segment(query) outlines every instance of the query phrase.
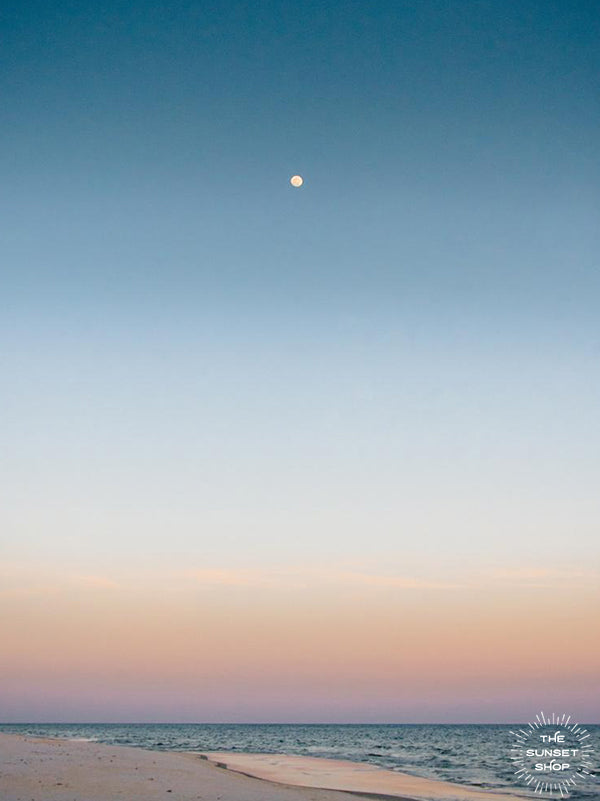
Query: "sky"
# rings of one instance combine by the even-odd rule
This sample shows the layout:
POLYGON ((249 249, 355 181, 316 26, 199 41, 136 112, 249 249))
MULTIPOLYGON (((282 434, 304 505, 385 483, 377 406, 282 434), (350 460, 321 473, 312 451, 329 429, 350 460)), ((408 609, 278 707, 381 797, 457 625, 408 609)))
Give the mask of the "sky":
POLYGON ((461 0, 198 2, 60 2, 4 3, 0 13, 0 155, 2 169, 0 255, 0 484, 0 720, 9 721, 506 722, 530 720, 540 709, 600 721, 598 684, 600 396, 599 236, 600 14, 595 2, 461 0), (288 183, 296 172, 305 178, 299 190, 288 183))

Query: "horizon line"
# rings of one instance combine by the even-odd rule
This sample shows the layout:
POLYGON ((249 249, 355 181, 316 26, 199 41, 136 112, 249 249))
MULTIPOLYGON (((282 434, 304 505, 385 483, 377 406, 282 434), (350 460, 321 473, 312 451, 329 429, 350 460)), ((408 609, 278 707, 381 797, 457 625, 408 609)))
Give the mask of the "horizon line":
MULTIPOLYGON (((527 725, 528 721, 472 721, 468 722, 454 721, 415 721, 393 722, 372 722, 352 721, 340 722, 330 721, 326 722, 272 721, 140 721, 0 721, 0 726, 50 726, 54 725, 65 726, 91 725, 100 726, 200 726, 416 726, 478 726, 495 725, 508 726, 527 725)), ((600 722, 580 721, 578 725, 600 726, 600 722)))

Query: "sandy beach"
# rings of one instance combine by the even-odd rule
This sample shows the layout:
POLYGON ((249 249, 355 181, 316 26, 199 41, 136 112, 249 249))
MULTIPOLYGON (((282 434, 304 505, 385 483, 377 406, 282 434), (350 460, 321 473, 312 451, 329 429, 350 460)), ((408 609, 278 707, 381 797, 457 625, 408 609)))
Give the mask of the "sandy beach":
POLYGON ((494 801, 518 797, 505 794, 480 791, 442 782, 434 782, 357 763, 277 755, 209 753, 203 759, 200 754, 148 751, 136 748, 77 741, 57 740, 0 734, 0 798, 4 801, 111 801, 116 798, 131 801, 152 801, 172 798, 178 801, 338 801, 349 801, 350 794, 410 799, 439 799, 467 801, 494 801))

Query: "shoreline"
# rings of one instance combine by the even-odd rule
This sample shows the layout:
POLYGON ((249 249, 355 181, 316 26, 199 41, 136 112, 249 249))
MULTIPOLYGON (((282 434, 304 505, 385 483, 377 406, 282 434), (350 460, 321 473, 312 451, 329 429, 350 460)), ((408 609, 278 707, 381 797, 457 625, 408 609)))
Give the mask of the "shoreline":
POLYGON ((462 801, 505 801, 529 797, 519 794, 517 788, 508 790, 487 789, 424 778, 398 771, 393 771, 363 762, 354 762, 346 760, 297 756, 282 754, 258 754, 234 752, 206 752, 199 755, 218 767, 244 775, 283 785, 324 790, 335 790, 367 797, 412 799, 416 801, 448 801, 458 799, 462 801))
POLYGON ((171 798, 178 801, 327 801, 349 801, 357 796, 402 801, 509 801, 526 797, 515 792, 493 791, 421 778, 361 763, 310 757, 294 757, 285 755, 208 752, 155 751, 134 746, 110 745, 96 742, 0 733, 0 797, 5 801, 155 801, 171 798))

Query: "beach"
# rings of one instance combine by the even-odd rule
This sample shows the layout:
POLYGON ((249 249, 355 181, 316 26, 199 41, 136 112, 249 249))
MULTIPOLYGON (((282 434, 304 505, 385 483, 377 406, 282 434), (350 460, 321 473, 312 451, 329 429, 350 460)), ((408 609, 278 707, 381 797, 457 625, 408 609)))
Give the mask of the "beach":
POLYGON ((325 801, 350 801, 350 793, 362 796, 413 799, 443 799, 457 801, 489 801, 519 797, 506 793, 489 792, 443 782, 435 782, 377 768, 360 763, 278 755, 212 753, 208 754, 151 751, 137 748, 78 741, 0 734, 0 798, 4 801, 111 801, 116 798, 131 801, 152 801, 172 798, 178 801, 325 801))

